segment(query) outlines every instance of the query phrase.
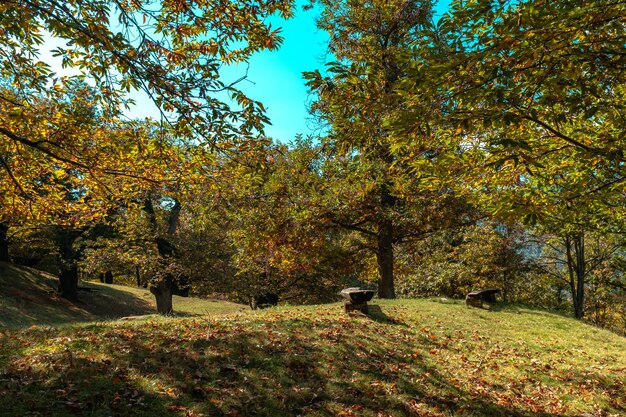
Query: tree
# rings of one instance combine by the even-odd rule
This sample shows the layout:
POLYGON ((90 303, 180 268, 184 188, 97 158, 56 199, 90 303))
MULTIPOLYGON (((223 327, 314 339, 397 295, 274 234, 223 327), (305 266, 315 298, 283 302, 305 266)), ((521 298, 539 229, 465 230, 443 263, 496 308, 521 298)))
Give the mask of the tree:
POLYGON ((600 286, 610 290, 612 281, 617 285, 620 281, 620 277, 608 271, 612 262, 618 260, 624 245, 620 238, 580 231, 579 233, 562 236, 543 235, 545 244, 543 256, 538 260, 537 265, 541 271, 558 280, 564 282, 569 289, 569 293, 573 308, 574 316, 578 319, 582 319, 585 315, 585 311, 594 309, 587 308, 587 293, 591 287, 597 296, 600 286))
POLYGON ((119 117, 130 102, 128 95, 133 89, 142 90, 154 101, 161 113, 163 123, 173 126, 180 141, 191 136, 205 143, 251 137, 266 121, 261 104, 248 99, 231 84, 225 83, 219 76, 219 66, 244 62, 254 51, 277 48, 281 40, 278 30, 272 30, 264 19, 274 13, 290 16, 291 1, 241 2, 222 1, 203 5, 185 1, 164 2, 139 1, 127 2, 96 0, 76 3, 48 0, 41 2, 12 2, 0 4, 0 166, 2 199, 0 221, 6 222, 16 210, 32 217, 32 199, 46 200, 41 205, 55 208, 54 193, 38 192, 39 178, 69 167, 79 172, 82 187, 108 194, 116 187, 108 187, 120 177, 132 178, 146 185, 162 178, 155 178, 137 160, 159 160, 158 149, 145 158, 146 148, 140 145, 132 149, 117 136, 108 134, 121 124, 119 117), (73 68, 81 74, 71 77, 57 76, 48 63, 39 58, 46 36, 66 43, 54 51, 62 60, 64 66, 73 68), (214 97, 219 92, 230 94, 240 108, 234 108, 214 97), (99 134, 85 124, 85 118, 97 117, 99 134), (89 79, 94 87, 88 88, 84 81, 89 79))
POLYGON ((2 216, 8 226, 36 228, 54 227, 59 257, 59 293, 69 300, 77 300, 78 276, 78 253, 74 248, 76 239, 91 227, 105 221, 111 211, 135 198, 146 186, 166 181, 171 171, 164 163, 174 164, 176 155, 161 136, 161 131, 152 122, 130 122, 122 121, 103 123, 100 117, 105 110, 89 98, 94 89, 77 78, 67 84, 67 90, 59 90, 55 100, 42 99, 33 102, 33 117, 44 122, 34 125, 22 124, 19 118, 11 118, 10 114, 4 121, 20 136, 44 143, 53 143, 48 137, 63 144, 55 147, 54 156, 10 141, 2 143, 10 158, 3 172, 10 180, 3 185, 6 192, 0 197, 6 205, 2 216), (72 154, 80 154, 81 162, 72 159, 72 154), (111 175, 99 176, 103 168, 111 175))
POLYGON ((300 139, 289 145, 271 143, 240 154, 237 162, 222 159, 220 169, 220 181, 191 198, 189 212, 183 214, 182 232, 186 234, 180 247, 188 251, 185 262, 193 270, 202 271, 204 277, 198 277, 198 286, 225 293, 234 300, 247 303, 255 308, 260 300, 270 298, 274 301, 319 302, 333 300, 347 279, 352 277, 358 260, 353 260, 342 246, 342 235, 318 217, 315 203, 319 197, 320 169, 320 147, 304 139, 300 139))
POLYGON ((177 198, 165 197, 160 200, 161 206, 165 208, 167 213, 164 228, 159 228, 153 200, 154 195, 148 195, 144 202, 143 208, 150 224, 150 228, 157 248, 158 257, 153 267, 153 277, 148 285, 151 293, 156 297, 157 311, 161 314, 173 314, 172 295, 187 295, 188 289, 180 291, 182 286, 188 285, 188 279, 184 269, 178 261, 179 256, 178 251, 172 240, 176 234, 181 210, 181 203, 177 198))
MULTIPOLYGON (((188 1, 138 1, 128 2, 97 0, 75 3, 46 0, 4 3, 0 5, 0 204, 0 223, 11 225, 26 221, 50 222, 51 210, 62 213, 69 205, 63 201, 67 186, 89 192, 72 203, 73 208, 84 208, 91 216, 64 216, 87 225, 105 215, 111 206, 159 183, 177 180, 166 176, 169 158, 181 154, 183 146, 171 153, 173 143, 161 143, 158 136, 145 136, 168 128, 176 133, 177 146, 187 141, 187 147, 206 146, 209 150, 219 142, 250 141, 267 120, 261 104, 244 96, 235 86, 237 79, 226 83, 220 76, 220 67, 244 62, 256 51, 277 48, 281 40, 278 30, 265 23, 267 17, 276 13, 289 17, 292 1, 221 1, 204 4, 188 1), (151 98, 162 114, 158 131, 121 121, 122 111, 132 103, 129 92, 140 89, 151 98), (40 50, 48 36, 63 43, 52 52, 62 60, 63 66, 73 68, 80 75, 68 77, 55 74, 50 64, 40 60, 40 50), (221 92, 230 95, 236 107, 216 98, 221 92)), ((195 161, 202 166, 210 164, 211 158, 195 161)))
MULTIPOLYGON (((538 224, 564 241, 575 315, 583 317, 586 266, 584 240, 587 233, 623 233, 624 205, 624 136, 624 67, 623 40, 626 29, 623 24, 624 4, 605 1, 585 2, 578 1, 553 3, 543 1, 499 2, 477 0, 452 2, 450 13, 430 28, 430 36, 439 59, 431 59, 428 69, 441 97, 447 104, 442 124, 478 157, 473 167, 468 167, 465 185, 480 207, 500 219, 522 219, 529 225, 538 224)), ((414 66, 409 71, 408 79, 420 81, 424 75, 423 66, 414 66)), ((404 96, 408 106, 422 90, 406 88, 404 96)))
MULTIPOLYGON (((425 28, 431 13, 431 3, 410 1, 323 1, 317 2, 323 6, 318 26, 330 33, 329 52, 337 61, 329 63, 325 77, 318 71, 305 74, 310 88, 317 96, 312 106, 312 113, 324 123, 327 131, 322 141, 328 154, 333 160, 324 170, 327 187, 326 217, 336 226, 359 233, 376 257, 378 273, 378 295, 382 298, 394 298, 394 246, 404 241, 422 237, 451 222, 470 220, 457 216, 459 205, 451 191, 435 178, 435 166, 446 163, 446 153, 459 149, 436 141, 431 132, 429 111, 439 111, 430 104, 417 112, 423 124, 399 141, 391 123, 406 106, 399 91, 411 65, 408 57, 412 48, 424 41, 421 30, 425 28), (406 140, 414 145, 407 155, 406 140), (403 163, 409 158, 413 159, 410 164, 403 163)), ((429 101, 425 96, 421 104, 429 101)))
POLYGON ((564 198, 570 200, 590 194, 595 201, 594 208, 603 216, 610 212, 619 224, 623 218, 623 183, 626 178, 624 170, 624 90, 626 57, 623 53, 623 41, 626 31, 623 21, 626 6, 620 2, 598 1, 548 2, 530 0, 518 2, 489 2, 483 1, 453 2, 449 16, 443 18, 436 32, 445 46, 447 60, 438 66, 439 79, 446 87, 455 104, 448 117, 466 136, 479 137, 482 147, 489 152, 491 168, 501 167, 506 160, 523 166, 522 175, 543 177, 546 183, 552 181, 552 191, 562 192, 564 198), (568 170, 569 176, 559 176, 558 167, 568 170))

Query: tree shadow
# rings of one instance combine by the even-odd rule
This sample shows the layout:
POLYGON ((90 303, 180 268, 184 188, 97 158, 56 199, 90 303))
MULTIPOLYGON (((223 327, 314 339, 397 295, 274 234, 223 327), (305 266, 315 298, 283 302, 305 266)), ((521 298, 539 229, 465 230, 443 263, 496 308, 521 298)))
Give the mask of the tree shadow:
POLYGON ((147 299, 142 298, 132 293, 126 292, 109 285, 105 286, 101 285, 96 286, 87 284, 85 287, 93 290, 86 292, 81 292, 79 299, 75 304, 89 313, 101 319, 115 319, 127 316, 152 314, 156 313, 155 305, 151 297, 147 299))
MULTIPOLYGON (((191 320, 179 323, 177 328, 155 322, 129 327, 92 326, 70 340, 61 342, 63 346, 53 353, 43 353, 29 360, 20 357, 8 361, 0 376, 0 408, 9 415, 25 415, 36 412, 45 415, 135 416, 156 415, 194 415, 199 412, 209 416, 352 415, 464 415, 530 417, 545 417, 558 414, 531 411, 499 403, 495 394, 501 387, 487 383, 479 395, 455 382, 455 375, 443 375, 427 357, 406 355, 424 346, 420 335, 392 340, 385 339, 385 325, 395 325, 382 320, 374 329, 366 320, 354 318, 337 323, 330 320, 287 319, 246 325, 230 322, 191 320), (95 347, 90 337, 95 332, 100 334, 95 347), (45 363, 44 367, 26 366, 30 362, 45 363)), ((30 334, 35 340, 49 338, 51 334, 34 330, 30 334)))
POLYGON ((81 291, 77 302, 70 302, 60 297, 52 288, 48 289, 35 287, 29 287, 21 288, 17 287, 5 289, 0 297, 5 296, 2 312, 0 312, 0 324, 10 328, 22 328, 40 324, 53 325, 118 319, 122 317, 152 314, 156 313, 154 303, 150 301, 112 287, 88 287, 92 291, 81 291))
POLYGON ((379 305, 368 305, 368 312, 366 316, 372 320, 380 323, 398 325, 406 326, 406 324, 400 320, 396 318, 391 317, 384 313, 379 305))
POLYGON ((567 312, 550 310, 544 309, 540 307, 526 305, 499 301, 491 306, 491 310, 495 312, 502 312, 515 314, 519 314, 543 316, 559 316, 565 318, 572 318, 571 314, 567 312))

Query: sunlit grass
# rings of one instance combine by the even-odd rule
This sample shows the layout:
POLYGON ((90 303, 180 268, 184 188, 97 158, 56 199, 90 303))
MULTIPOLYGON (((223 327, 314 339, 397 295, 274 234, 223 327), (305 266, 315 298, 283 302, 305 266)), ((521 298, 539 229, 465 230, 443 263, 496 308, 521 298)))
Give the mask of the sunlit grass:
POLYGON ((624 415, 626 400, 626 339, 556 314, 514 306, 497 306, 491 311, 466 308, 462 303, 431 300, 404 300, 400 301, 376 301, 371 316, 346 316, 340 304, 300 307, 282 307, 240 315, 182 318, 150 318, 146 320, 82 325, 71 328, 35 328, 4 333, 0 358, 0 409, 12 415, 88 415, 271 416, 405 416, 537 416, 624 415))

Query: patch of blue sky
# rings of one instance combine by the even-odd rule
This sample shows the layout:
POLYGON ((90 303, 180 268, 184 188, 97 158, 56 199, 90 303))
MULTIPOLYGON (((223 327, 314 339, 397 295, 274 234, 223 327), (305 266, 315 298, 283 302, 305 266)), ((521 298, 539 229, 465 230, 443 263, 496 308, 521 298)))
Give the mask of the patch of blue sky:
MULTIPOLYGON (((280 50, 263 52, 252 57, 248 74, 250 82, 244 82, 240 88, 253 99, 261 101, 265 106, 272 125, 266 128, 266 135, 277 141, 288 142, 294 139, 297 134, 308 135, 319 133, 319 126, 309 117, 307 103, 311 100, 302 75, 303 71, 323 70, 324 63, 328 61, 326 54, 328 35, 316 28, 315 21, 317 14, 316 9, 305 11, 299 7, 291 20, 273 19, 272 26, 281 26, 284 42, 280 50)), ((440 16, 448 10, 450 0, 441 0, 436 4, 435 17, 440 16)))

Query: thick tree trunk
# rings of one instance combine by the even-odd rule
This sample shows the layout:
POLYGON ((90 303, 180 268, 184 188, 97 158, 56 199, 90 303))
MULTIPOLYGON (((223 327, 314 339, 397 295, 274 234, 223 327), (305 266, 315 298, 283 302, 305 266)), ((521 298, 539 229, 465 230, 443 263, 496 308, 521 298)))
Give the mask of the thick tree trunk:
POLYGON ((384 220, 379 226, 377 240, 378 245, 376 254, 378 266, 378 272, 379 276, 378 285, 378 294, 379 298, 387 299, 391 299, 395 298, 394 276, 394 263, 393 240, 393 223, 389 220, 384 220))
POLYGON ((79 279, 78 272, 78 267, 73 261, 70 265, 62 265, 59 277, 59 284, 58 291, 61 296, 62 297, 70 301, 77 301, 78 297, 78 283, 79 279))
MULTIPOLYGON (((396 199, 390 192, 390 184, 386 183, 381 187, 380 203, 382 212, 379 215, 377 235, 377 250, 376 255, 378 267, 378 298, 391 299, 395 298, 394 276, 394 227, 392 219, 389 216, 389 211, 396 205, 396 199)), ((393 161, 387 149, 384 156, 390 165, 393 161)))
POLYGON ((73 248, 73 245, 76 239, 82 232, 74 230, 68 230, 58 227, 56 231, 57 246, 59 253, 59 270, 60 268, 58 293, 64 298, 71 301, 76 301, 78 298, 78 284, 79 278, 78 271, 78 267, 76 263, 76 255, 73 248))
POLYGON ((157 307, 157 312, 162 315, 169 315, 173 313, 172 292, 171 284, 168 278, 155 286, 151 286, 150 289, 151 293, 155 296, 157 307))
MULTIPOLYGON (((168 315, 173 313, 172 295, 178 291, 178 287, 170 275, 165 278, 150 286, 150 291, 155 297, 158 313, 164 315, 168 315)), ((178 200, 174 199, 174 204, 171 209, 168 221, 167 239, 157 236, 155 236, 155 241, 159 254, 163 259, 172 260, 177 258, 176 249, 169 239, 173 238, 177 228, 179 215, 181 210, 181 206, 178 200)), ((144 205, 144 209, 148 214, 152 227, 153 231, 156 235, 158 229, 156 217, 151 198, 147 198, 144 205)))
POLYGON ((8 224, 4 223, 0 223, 0 261, 9 262, 10 260, 9 255, 8 232, 9 228, 8 224))

